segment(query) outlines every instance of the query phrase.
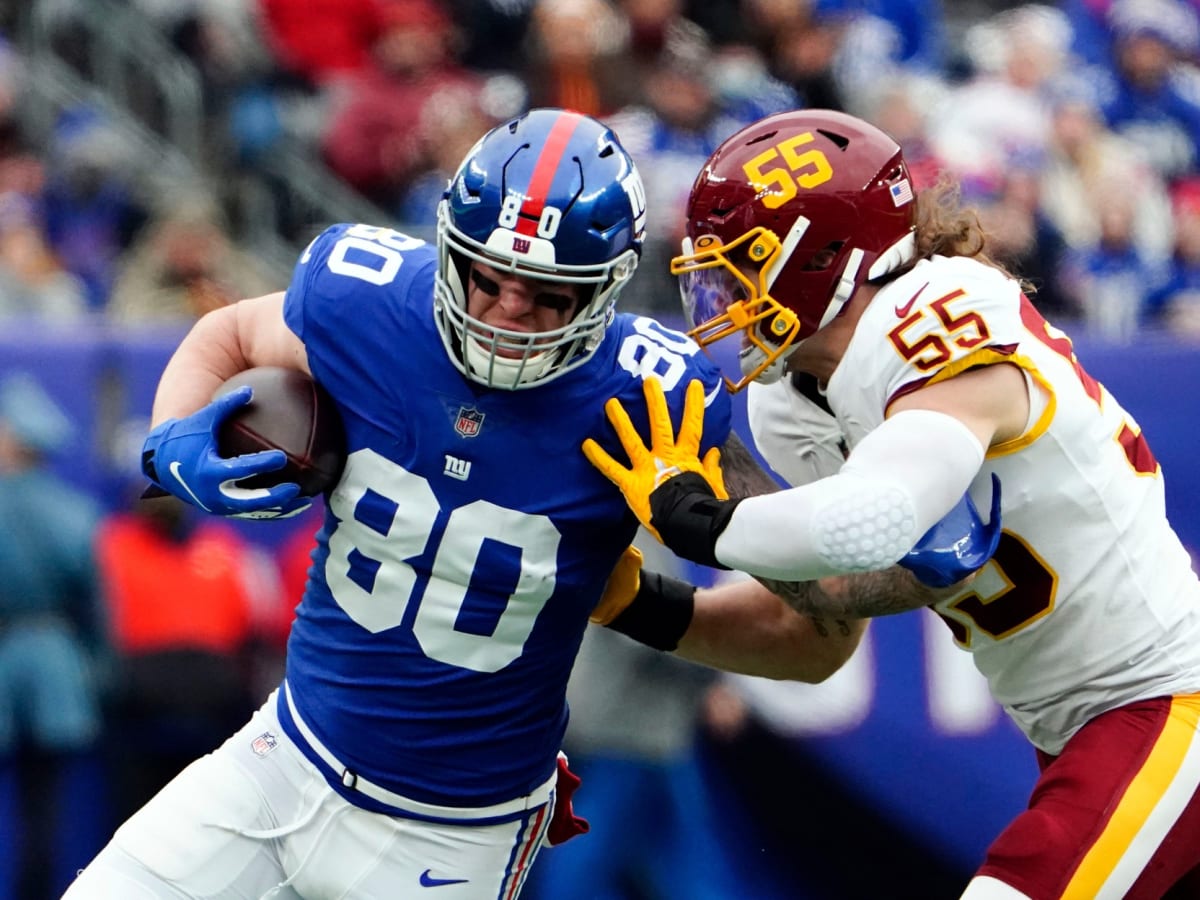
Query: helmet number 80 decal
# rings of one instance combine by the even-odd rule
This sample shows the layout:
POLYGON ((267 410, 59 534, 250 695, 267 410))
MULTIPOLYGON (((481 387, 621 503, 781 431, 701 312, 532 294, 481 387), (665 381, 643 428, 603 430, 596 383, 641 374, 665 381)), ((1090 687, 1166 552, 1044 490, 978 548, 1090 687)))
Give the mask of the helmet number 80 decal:
MULTIPOLYGON (((514 191, 509 191, 505 196, 498 217, 498 224, 502 227, 515 230, 519 220, 519 216, 525 199, 523 195, 514 191)), ((545 205, 542 210, 538 223, 536 233, 539 237, 550 240, 554 238, 558 231, 562 218, 562 211, 555 206, 545 205)))
POLYGON ((770 209, 776 209, 793 199, 800 188, 811 189, 825 183, 833 177, 833 169, 824 153, 817 149, 810 149, 799 153, 798 148, 814 139, 811 132, 804 132, 781 142, 753 158, 742 166, 749 181, 759 187, 763 205, 770 209), (771 165, 781 158, 783 165, 771 165))

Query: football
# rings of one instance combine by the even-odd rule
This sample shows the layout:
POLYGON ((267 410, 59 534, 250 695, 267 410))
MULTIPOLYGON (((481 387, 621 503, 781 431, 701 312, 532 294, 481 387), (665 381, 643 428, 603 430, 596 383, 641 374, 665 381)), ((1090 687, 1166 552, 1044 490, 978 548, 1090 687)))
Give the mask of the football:
POLYGON ((315 496, 335 485, 341 474, 346 454, 344 430, 338 409, 331 396, 313 379, 299 370, 279 367, 255 367, 241 372, 224 382, 214 394, 214 399, 245 384, 253 389, 252 399, 223 422, 217 434, 218 450, 227 457, 275 449, 282 450, 289 459, 284 468, 240 481, 240 485, 253 488, 288 482, 299 483, 303 496, 315 496))

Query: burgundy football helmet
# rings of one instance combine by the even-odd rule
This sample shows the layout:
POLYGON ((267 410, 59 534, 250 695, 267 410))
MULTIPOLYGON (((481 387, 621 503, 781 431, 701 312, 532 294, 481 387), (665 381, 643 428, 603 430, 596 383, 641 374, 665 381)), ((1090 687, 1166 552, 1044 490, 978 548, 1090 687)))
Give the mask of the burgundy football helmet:
POLYGON ((881 130, 848 114, 828 110, 811 109, 777 113, 749 125, 724 141, 704 165, 691 190, 682 255, 673 258, 670 271, 678 276, 691 335, 703 346, 740 333, 742 379, 727 382, 731 392, 743 389, 752 379, 767 382, 778 379, 789 351, 836 316, 860 284, 891 272, 912 259, 915 247, 915 198, 910 176, 899 145, 881 130))

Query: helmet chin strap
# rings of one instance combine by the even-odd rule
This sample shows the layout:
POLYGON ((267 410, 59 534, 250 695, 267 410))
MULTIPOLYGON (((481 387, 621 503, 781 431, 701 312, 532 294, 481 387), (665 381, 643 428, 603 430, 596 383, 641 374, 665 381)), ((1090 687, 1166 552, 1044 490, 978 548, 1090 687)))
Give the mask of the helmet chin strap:
POLYGON ((855 247, 849 255, 832 297, 818 325, 818 331, 830 323, 841 311, 845 304, 849 301, 857 286, 857 276, 865 256, 864 250, 855 247))

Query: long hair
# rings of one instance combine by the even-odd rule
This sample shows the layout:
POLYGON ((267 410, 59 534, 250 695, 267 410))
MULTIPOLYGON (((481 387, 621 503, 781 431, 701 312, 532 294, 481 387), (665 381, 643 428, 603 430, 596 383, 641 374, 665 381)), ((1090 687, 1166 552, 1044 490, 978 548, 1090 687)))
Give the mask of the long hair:
POLYGON ((987 252, 989 237, 982 225, 977 210, 963 203, 960 182, 943 172, 935 184, 919 192, 917 196, 916 231, 916 251, 913 263, 936 255, 973 258, 1004 273, 1020 283, 1025 293, 1032 294, 1035 290, 1032 284, 1011 271, 987 252))

